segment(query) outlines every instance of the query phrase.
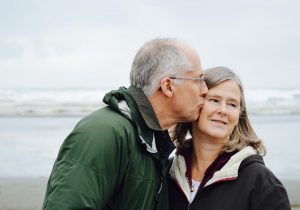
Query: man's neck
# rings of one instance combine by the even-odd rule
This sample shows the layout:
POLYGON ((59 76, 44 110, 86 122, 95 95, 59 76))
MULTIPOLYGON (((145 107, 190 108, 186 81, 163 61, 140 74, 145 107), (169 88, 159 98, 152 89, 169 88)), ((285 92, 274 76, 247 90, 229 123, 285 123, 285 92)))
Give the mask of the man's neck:
POLYGON ((157 95, 155 95, 148 98, 151 104, 159 122, 162 129, 162 130, 166 130, 170 128, 176 124, 177 122, 172 117, 173 115, 170 108, 166 105, 167 101, 166 103, 161 103, 161 101, 165 101, 160 98, 164 96, 157 95))

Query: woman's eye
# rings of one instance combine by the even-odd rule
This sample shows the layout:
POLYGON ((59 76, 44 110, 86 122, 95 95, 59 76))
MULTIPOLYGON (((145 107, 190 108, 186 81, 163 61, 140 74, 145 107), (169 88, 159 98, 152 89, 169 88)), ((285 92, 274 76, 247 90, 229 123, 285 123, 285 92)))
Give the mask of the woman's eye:
POLYGON ((218 99, 209 99, 210 103, 211 102, 217 103, 218 101, 218 99))
POLYGON ((238 106, 236 104, 232 103, 228 104, 232 107, 236 108, 238 106))

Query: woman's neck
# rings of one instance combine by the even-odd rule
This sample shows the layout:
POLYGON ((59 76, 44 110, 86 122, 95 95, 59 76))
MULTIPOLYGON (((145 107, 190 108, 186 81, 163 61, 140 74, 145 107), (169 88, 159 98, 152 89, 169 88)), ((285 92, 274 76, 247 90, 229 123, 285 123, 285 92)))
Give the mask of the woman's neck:
POLYGON ((194 180, 201 181, 202 177, 203 177, 206 170, 219 155, 223 147, 224 143, 217 143, 208 139, 207 140, 201 139, 201 140, 196 137, 197 138, 193 138, 193 144, 192 165, 192 177, 194 180))

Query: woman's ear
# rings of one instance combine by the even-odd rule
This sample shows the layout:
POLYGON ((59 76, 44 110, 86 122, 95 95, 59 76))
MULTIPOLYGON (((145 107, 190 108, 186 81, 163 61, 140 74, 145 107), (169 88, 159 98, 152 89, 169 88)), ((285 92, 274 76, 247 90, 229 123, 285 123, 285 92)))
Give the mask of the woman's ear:
POLYGON ((172 97, 174 89, 173 91, 173 84, 172 80, 168 77, 166 77, 162 79, 160 83, 160 88, 163 94, 164 94, 168 97, 172 97))

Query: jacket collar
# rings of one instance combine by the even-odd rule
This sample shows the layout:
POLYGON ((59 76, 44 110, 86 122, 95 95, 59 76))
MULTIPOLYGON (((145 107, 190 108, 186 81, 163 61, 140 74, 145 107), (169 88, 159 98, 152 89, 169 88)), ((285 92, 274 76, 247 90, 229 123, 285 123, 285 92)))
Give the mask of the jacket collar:
POLYGON ((155 130, 161 131, 159 123, 151 105, 149 101, 143 92, 138 88, 130 86, 129 89, 122 87, 117 90, 114 90, 106 94, 103 99, 103 102, 109 105, 113 109, 121 114, 133 122, 137 129, 139 137, 142 143, 146 145, 148 152, 153 153, 158 153, 156 146, 154 134, 155 130))
POLYGON ((221 170, 217 171, 213 174, 212 178, 206 182, 205 186, 207 186, 213 183, 221 181, 236 179, 238 176, 238 172, 241 164, 243 160, 252 155, 258 154, 257 153, 257 152, 254 148, 250 146, 247 146, 238 152, 229 159, 227 163, 223 166, 221 170))
MULTIPOLYGON (((212 184, 217 182, 236 179, 238 176, 238 171, 241 164, 243 160, 250 156, 257 154, 256 150, 252 146, 247 146, 240 151, 236 153, 229 157, 228 158, 225 154, 224 158, 218 157, 214 163, 209 167, 205 173, 206 175, 212 167, 216 166, 220 169, 211 173, 213 173, 207 181, 206 179, 204 184, 201 183, 202 187, 205 187, 212 184), (225 164, 221 165, 222 167, 220 168, 220 163, 217 161, 224 161, 225 159, 225 164)), ((172 165, 170 170, 170 174, 171 178, 175 180, 188 199, 190 196, 190 185, 188 177, 186 176, 188 171, 189 163, 185 162, 188 160, 182 155, 178 154, 174 156, 172 165)))
POLYGON ((132 86, 131 85, 128 89, 129 92, 134 99, 139 109, 144 120, 148 127, 154 130, 158 131, 162 131, 162 129, 159 122, 157 117, 154 111, 152 106, 147 97, 142 90, 136 87, 132 86))

